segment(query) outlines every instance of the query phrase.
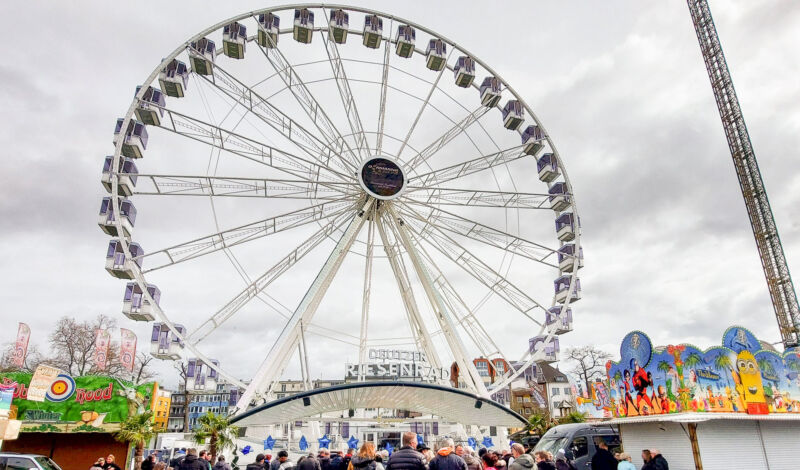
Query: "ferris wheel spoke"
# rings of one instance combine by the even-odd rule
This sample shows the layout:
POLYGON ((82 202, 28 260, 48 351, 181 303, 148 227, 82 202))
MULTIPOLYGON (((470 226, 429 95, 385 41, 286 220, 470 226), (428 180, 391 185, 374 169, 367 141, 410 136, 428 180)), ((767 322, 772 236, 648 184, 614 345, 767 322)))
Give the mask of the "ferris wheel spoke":
MULTIPOLYGON (((529 297, 525 292, 488 265, 477 256, 465 248, 439 228, 430 224, 424 224, 411 218, 406 218, 407 225, 413 228, 419 240, 423 240, 457 265, 470 275, 535 323, 540 326, 543 324, 531 315, 538 308, 543 312, 547 310, 542 304, 529 297)), ((421 217, 417 212, 416 216, 421 217)))
POLYGON ((414 200, 425 199, 424 202, 434 205, 449 205, 506 208, 533 209, 544 209, 551 210, 549 203, 550 194, 525 193, 496 191, 484 191, 434 187, 428 188, 417 186, 409 186, 405 195, 406 199, 414 200))
POLYGON ((549 262, 548 258, 555 257, 558 253, 557 249, 548 247, 491 227, 430 205, 413 201, 405 201, 404 205, 411 205, 427 208, 431 212, 424 217, 417 215, 416 211, 403 211, 405 215, 419 220, 425 224, 433 224, 442 229, 497 248, 514 253, 550 267, 559 268, 556 264, 549 262))
POLYGON ((299 178, 311 181, 315 181, 317 174, 330 174, 346 181, 351 178, 331 168, 306 159, 210 123, 177 112, 167 108, 162 108, 167 115, 168 120, 163 120, 158 127, 190 139, 284 172, 299 178))
POLYGON ((411 241, 407 228, 397 222, 398 218, 391 205, 386 208, 391 217, 386 219, 411 260, 418 278, 423 286, 435 316, 460 369, 467 372, 467 386, 480 396, 488 396, 485 385, 466 350, 465 346, 456 329, 453 317, 440 293, 436 287, 430 273, 424 265, 419 253, 418 246, 411 241))
MULTIPOLYGON (((201 76, 205 81, 219 90, 230 99, 241 105, 256 117, 274 129, 320 164, 324 166, 329 166, 333 156, 342 150, 332 148, 287 115, 266 99, 218 65, 214 66, 212 80, 205 76, 201 76)), ((349 161, 343 161, 336 157, 335 162, 341 169, 348 173, 356 169, 349 161)))
MULTIPOLYGON (((433 94, 437 88, 444 71, 449 69, 444 65, 439 72, 430 89, 411 126, 408 131, 404 140, 397 153, 396 157, 400 159, 401 155, 408 143, 421 117, 429 103, 433 94)), ((445 64, 449 59, 454 49, 452 47, 445 60, 445 64)))
POLYGON ((346 215, 351 214, 351 210, 340 214, 313 234, 249 284, 245 288, 205 321, 189 335, 189 339, 196 343, 200 342, 229 319, 252 299, 265 289, 275 280, 287 271, 323 241, 334 234, 347 220, 346 215))
POLYGON ((360 155, 361 160, 366 159, 370 154, 369 146, 358 111, 357 107, 347 76, 336 42, 331 37, 330 25, 327 34, 322 33, 323 42, 328 56, 334 79, 335 79, 352 134, 356 141, 356 150, 360 155))
POLYGON ((408 321, 415 343, 421 351, 425 352, 429 362, 432 366, 437 368, 441 367, 441 360, 435 347, 430 334, 420 312, 401 253, 401 244, 395 237, 390 238, 392 232, 386 229, 385 216, 382 209, 379 216, 375 221, 382 244, 399 289, 408 321))
POLYGON ((357 183, 334 181, 313 182, 302 180, 202 176, 139 174, 139 184, 133 191, 133 195, 164 196, 217 196, 300 199, 337 200, 343 197, 356 195, 358 188, 357 183))
POLYGON ((355 216, 351 217, 349 225, 342 234, 333 250, 313 281, 305 295, 284 327, 278 339, 271 348, 237 405, 241 409, 246 408, 253 396, 264 392, 279 378, 294 350, 297 346, 302 326, 311 322, 316 311, 348 252, 351 248, 366 219, 365 214, 369 213, 375 204, 375 199, 369 198, 358 206, 355 216))
POLYGON ((415 169, 425 164, 427 160, 439 151, 451 141, 466 131, 468 127, 477 121, 492 108, 481 106, 464 118, 427 146, 407 163, 407 168, 415 169))
POLYGON ((351 166, 360 164, 358 157, 325 112, 324 109, 314 97, 295 69, 272 41, 268 34, 266 39, 271 42, 271 47, 267 48, 260 46, 258 48, 276 72, 297 102, 314 124, 331 147, 337 151, 337 155, 344 160, 348 160, 344 154, 345 148, 350 156, 349 162, 351 166))
POLYGON ((415 186, 424 188, 440 184, 502 165, 527 156, 523 149, 525 145, 519 145, 460 163, 415 176, 409 177, 409 183, 415 186))
MULTIPOLYGON (((378 124, 376 147, 376 154, 381 154, 383 142, 386 110, 386 104, 388 88, 388 81, 392 43, 389 39, 384 42, 384 54, 382 68, 381 93, 379 105, 378 124)), ((390 21, 390 31, 393 31, 393 20, 390 21)))
MULTIPOLYGON (((367 349, 368 330, 372 277, 374 246, 375 220, 378 212, 373 207, 367 216, 368 220, 367 236, 365 260, 365 268, 362 301, 362 310, 359 341, 359 364, 365 363, 367 359, 366 353, 367 349)), ((364 381, 364 373, 360 370, 358 380, 364 381)))
POLYGON ((500 348, 477 319, 473 309, 470 309, 427 252, 414 232, 409 231, 411 239, 419 249, 419 254, 426 268, 432 273, 434 284, 454 313, 458 323, 478 348, 483 357, 490 357, 496 354, 501 354, 500 348))
POLYGON ((142 272, 147 273, 197 258, 274 234, 285 231, 314 222, 339 216, 352 208, 354 200, 348 196, 339 199, 314 205, 265 219, 170 246, 166 248, 147 253, 135 259, 144 260, 150 258, 155 265, 142 272))

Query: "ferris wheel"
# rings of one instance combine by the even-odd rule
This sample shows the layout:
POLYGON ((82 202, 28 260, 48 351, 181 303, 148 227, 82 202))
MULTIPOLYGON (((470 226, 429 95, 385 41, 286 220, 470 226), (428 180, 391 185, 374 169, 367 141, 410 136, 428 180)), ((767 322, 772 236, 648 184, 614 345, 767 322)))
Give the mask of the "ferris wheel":
POLYGON ((245 13, 201 31, 167 55, 144 81, 114 132, 114 154, 106 157, 101 181, 109 194, 102 201, 99 225, 110 236, 105 267, 112 276, 127 280, 122 312, 133 321, 154 322, 151 354, 161 359, 191 358, 192 366, 207 368, 210 381, 220 376, 245 389, 237 409, 271 397, 271 389, 293 362, 307 381, 315 373, 313 364, 367 360, 368 348, 404 345, 424 353, 431 366, 453 371, 449 381, 486 398, 505 387, 534 362, 558 360, 558 336, 572 329, 571 304, 580 299, 579 269, 583 263, 577 207, 564 163, 544 127, 524 100, 489 66, 455 42, 407 19, 357 7, 310 4, 278 7, 245 13), (482 359, 493 371, 478 370, 482 359), (251 361, 246 369, 230 367, 251 361), (512 333, 523 341, 508 341, 512 333))

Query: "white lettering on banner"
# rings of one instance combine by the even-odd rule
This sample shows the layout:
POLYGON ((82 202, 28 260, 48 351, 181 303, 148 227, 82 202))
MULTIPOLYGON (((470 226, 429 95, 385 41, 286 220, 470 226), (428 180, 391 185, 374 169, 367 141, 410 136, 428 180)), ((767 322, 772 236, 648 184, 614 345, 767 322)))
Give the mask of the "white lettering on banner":
POLYGON ((434 381, 438 379, 447 380, 450 376, 449 370, 445 368, 435 368, 423 363, 418 363, 392 362, 388 363, 378 362, 380 363, 346 364, 346 378, 358 378, 360 374, 366 377, 408 379, 414 379, 428 381, 434 381))

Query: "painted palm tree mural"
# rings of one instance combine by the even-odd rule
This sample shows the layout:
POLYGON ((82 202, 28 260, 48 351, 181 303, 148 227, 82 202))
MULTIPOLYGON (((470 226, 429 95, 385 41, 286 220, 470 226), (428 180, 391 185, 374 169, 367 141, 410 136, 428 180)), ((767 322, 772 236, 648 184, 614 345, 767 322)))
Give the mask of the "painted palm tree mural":
POLYGON ((732 388, 733 384, 732 385, 731 380, 733 369, 733 365, 730 357, 731 356, 721 351, 713 360, 713 365, 716 371, 721 373, 720 375, 725 377, 727 387, 732 388))
POLYGON ((664 360, 660 360, 656 368, 663 373, 665 378, 666 384, 665 388, 669 399, 674 401, 678 399, 672 392, 673 389, 672 384, 673 379, 667 375, 671 367, 669 363, 664 360))

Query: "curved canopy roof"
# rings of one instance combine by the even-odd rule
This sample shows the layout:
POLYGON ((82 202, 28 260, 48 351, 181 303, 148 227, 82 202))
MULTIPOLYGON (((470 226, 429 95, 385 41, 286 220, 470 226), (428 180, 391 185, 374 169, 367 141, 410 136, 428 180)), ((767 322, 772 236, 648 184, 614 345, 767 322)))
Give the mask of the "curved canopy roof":
POLYGON ((353 409, 372 408, 400 409, 434 415, 453 422, 489 426, 519 427, 527 423, 526 419, 512 410, 489 399, 479 397, 467 391, 439 385, 415 382, 359 382, 306 391, 286 398, 273 401, 246 411, 234 417, 231 421, 240 426, 253 426, 285 423, 300 419, 313 417, 323 413, 353 409))

